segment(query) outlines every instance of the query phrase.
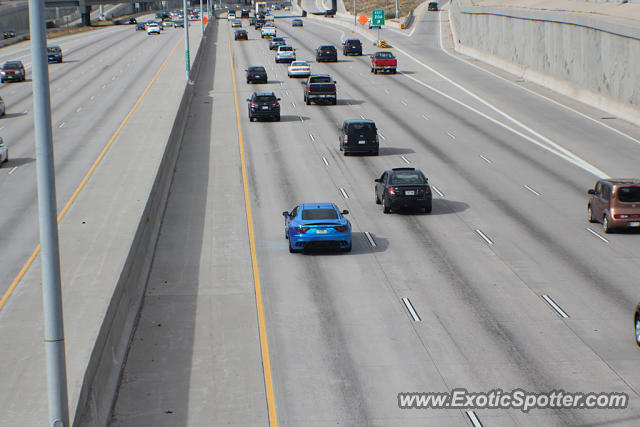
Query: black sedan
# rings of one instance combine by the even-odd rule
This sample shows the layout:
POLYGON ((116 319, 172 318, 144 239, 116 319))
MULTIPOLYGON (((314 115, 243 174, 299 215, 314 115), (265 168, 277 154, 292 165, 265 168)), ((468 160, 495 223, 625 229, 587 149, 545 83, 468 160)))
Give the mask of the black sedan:
POLYGON ((49 63, 53 62, 62 63, 63 61, 63 56, 61 48, 58 46, 49 46, 48 48, 47 46, 48 61, 49 63))
POLYGON ((246 30, 242 29, 235 31, 234 38, 236 40, 248 40, 248 35, 246 30))
POLYGON ((396 168, 385 171, 380 178, 375 179, 375 200, 377 204, 383 204, 383 213, 389 213, 393 210, 404 208, 415 208, 424 209, 425 213, 430 213, 432 209, 432 195, 428 180, 419 169, 411 168, 396 168))
POLYGON ((262 66, 250 66, 246 71, 246 83, 267 83, 268 81, 266 69, 262 66))
POLYGON ((251 97, 247 99, 248 103, 248 114, 250 122, 256 119, 265 118, 280 122, 280 106, 279 102, 280 98, 277 98, 273 92, 254 92, 251 97))

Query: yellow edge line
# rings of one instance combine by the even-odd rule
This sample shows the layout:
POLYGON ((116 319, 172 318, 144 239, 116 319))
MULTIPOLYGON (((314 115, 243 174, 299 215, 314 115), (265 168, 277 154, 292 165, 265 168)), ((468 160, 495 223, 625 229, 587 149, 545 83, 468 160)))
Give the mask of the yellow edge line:
MULTIPOLYGON (((124 127, 138 107, 168 62, 170 58, 183 39, 182 37, 171 51, 141 95, 114 134, 109 140, 104 148, 70 198, 58 216, 57 221, 59 224, 82 190, 109 149, 124 127)), ((2 308, 26 273, 41 250, 41 244, 38 245, 13 281, 8 289, 0 300, 0 310, 2 308)))
POLYGON ((256 301, 263 367, 268 409, 269 423, 271 427, 277 427, 278 423, 277 418, 270 362, 269 353, 260 283, 260 279, 257 260, 251 207, 248 186, 246 170, 244 149, 242 132, 238 102, 236 80, 233 65, 233 57, 230 40, 229 30, 227 25, 227 34, 230 59, 229 63, 231 70, 234 94, 236 117, 241 163, 248 231, 250 244, 256 301))

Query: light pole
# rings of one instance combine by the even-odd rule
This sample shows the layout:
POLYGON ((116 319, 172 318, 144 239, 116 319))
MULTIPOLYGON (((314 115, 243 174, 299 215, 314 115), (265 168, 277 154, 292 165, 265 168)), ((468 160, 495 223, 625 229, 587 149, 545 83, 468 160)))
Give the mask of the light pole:
POLYGON ((356 4, 356 0, 353 0, 353 5, 354 23, 354 32, 355 32, 357 27, 356 25, 357 21, 356 4))
POLYGON ((63 316, 56 199, 53 142, 51 123, 51 111, 44 11, 44 0, 29 0, 29 15, 32 61, 33 110, 34 119, 38 207, 41 250, 44 336, 47 376, 47 384, 49 416, 49 426, 69 427, 68 395, 64 337, 63 316))
POLYGON ((189 35, 188 28, 189 24, 187 10, 187 0, 183 0, 183 14, 185 33, 185 64, 187 83, 189 83, 190 77, 190 63, 189 42, 189 35))

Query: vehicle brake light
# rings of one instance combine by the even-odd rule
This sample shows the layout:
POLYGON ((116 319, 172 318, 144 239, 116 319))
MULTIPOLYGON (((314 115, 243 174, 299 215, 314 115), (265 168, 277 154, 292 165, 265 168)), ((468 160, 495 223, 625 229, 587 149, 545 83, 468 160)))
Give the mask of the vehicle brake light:
POLYGON ((375 139, 376 139, 376 143, 379 143, 379 137, 377 133, 375 139))
POLYGON ((333 228, 339 232, 346 232, 348 230, 348 226, 344 225, 340 225, 342 226, 334 226, 333 228))
POLYGON ((311 91, 311 86, 309 85, 308 84, 307 91, 311 91))
POLYGON ((273 106, 279 106, 279 104, 280 103, 277 102, 273 103, 273 106))
POLYGON ((426 194, 430 194, 431 192, 430 186, 427 185, 425 191, 426 194))
POLYGON ((257 103, 251 102, 251 107, 257 107, 257 103))
POLYGON ((295 231, 299 233, 304 233, 310 229, 310 227, 294 227, 294 231, 295 231))
POLYGON ((337 91, 337 88, 335 84, 333 86, 333 91, 337 91))
POLYGON ((344 143, 347 143, 348 141, 348 135, 345 135, 344 138, 344 143))
POLYGON ((614 214, 614 219, 640 219, 640 214, 614 214))
POLYGON ((395 195, 395 189, 393 187, 389 187, 388 189, 388 193, 392 195, 395 195))

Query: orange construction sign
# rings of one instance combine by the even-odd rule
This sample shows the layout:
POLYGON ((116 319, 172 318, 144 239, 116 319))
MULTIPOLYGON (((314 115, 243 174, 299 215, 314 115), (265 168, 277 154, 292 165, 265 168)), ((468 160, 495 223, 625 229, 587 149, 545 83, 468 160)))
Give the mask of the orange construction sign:
POLYGON ((363 26, 368 22, 368 19, 366 15, 365 14, 361 14, 358 18, 358 22, 363 26))
POLYGON ((205 26, 208 22, 208 18, 205 16, 203 16, 203 24, 205 24, 205 26))

